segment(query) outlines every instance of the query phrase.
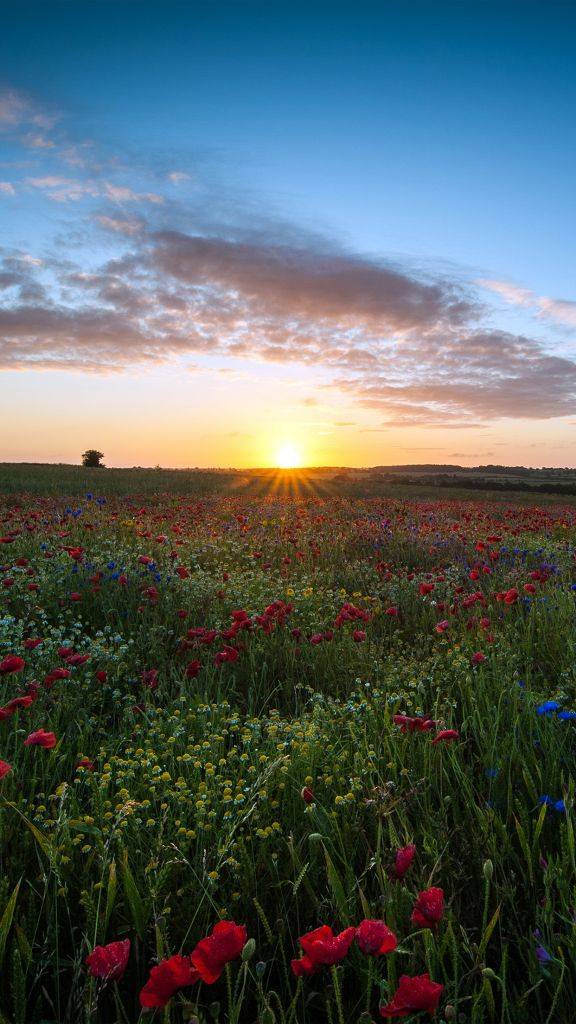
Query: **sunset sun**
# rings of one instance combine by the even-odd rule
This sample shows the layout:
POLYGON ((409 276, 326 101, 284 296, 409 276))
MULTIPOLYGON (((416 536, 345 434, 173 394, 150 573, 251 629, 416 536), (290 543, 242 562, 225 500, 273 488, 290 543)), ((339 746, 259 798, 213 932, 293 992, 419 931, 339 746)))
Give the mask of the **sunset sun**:
POLYGON ((291 443, 283 443, 277 450, 275 457, 275 461, 278 468, 285 469, 291 469, 300 467, 302 463, 301 453, 295 445, 291 443))

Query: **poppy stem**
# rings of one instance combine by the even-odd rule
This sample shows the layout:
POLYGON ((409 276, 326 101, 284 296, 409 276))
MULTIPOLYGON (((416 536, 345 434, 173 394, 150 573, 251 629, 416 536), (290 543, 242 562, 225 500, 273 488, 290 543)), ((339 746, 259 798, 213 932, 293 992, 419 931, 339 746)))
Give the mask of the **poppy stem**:
POLYGON ((373 983, 373 964, 372 959, 370 956, 368 959, 367 981, 366 988, 366 1011, 369 1012, 370 1010, 371 999, 371 995, 373 983))
POLYGON ((338 1024, 345 1024, 342 1002, 342 998, 339 978, 337 969, 335 965, 331 965, 331 973, 334 987, 335 999, 336 1003, 338 1024))

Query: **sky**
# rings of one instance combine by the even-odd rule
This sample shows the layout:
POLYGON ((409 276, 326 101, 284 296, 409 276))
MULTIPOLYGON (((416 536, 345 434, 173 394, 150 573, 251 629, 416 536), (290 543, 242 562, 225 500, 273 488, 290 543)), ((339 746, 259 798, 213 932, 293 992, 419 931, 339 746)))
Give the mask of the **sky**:
POLYGON ((571 1, 353 2, 193 2, 9 0, 3 4, 0 49, 0 461, 78 462, 85 448, 100 448, 108 466, 272 466, 291 459, 307 465, 358 466, 433 463, 576 466, 576 293, 574 171, 576 164, 576 5, 571 1))

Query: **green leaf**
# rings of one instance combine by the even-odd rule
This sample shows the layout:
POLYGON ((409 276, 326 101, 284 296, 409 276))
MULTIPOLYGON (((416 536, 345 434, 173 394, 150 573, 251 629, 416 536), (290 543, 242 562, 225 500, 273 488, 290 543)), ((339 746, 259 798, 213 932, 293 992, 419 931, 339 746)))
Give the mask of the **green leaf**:
POLYGON ((147 913, 144 902, 139 893, 134 879, 129 867, 128 860, 127 851, 124 852, 120 867, 123 886, 125 894, 130 910, 133 925, 139 937, 143 939, 147 918, 147 913))
POLYGON ((20 887, 20 880, 16 885, 5 908, 0 921, 0 968, 4 959, 6 944, 8 936, 12 923, 16 903, 20 887))

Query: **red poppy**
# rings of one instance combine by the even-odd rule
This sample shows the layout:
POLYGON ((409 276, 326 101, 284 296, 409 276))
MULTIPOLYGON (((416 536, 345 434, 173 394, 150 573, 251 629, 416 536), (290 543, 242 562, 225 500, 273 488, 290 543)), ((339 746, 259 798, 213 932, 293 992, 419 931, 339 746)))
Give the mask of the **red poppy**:
POLYGON ((89 660, 90 656, 88 653, 83 655, 78 653, 74 654, 75 653, 68 655, 65 659, 67 664, 71 666, 79 666, 85 664, 89 660))
POLYGON ((475 652, 472 656, 471 660, 472 664, 476 665, 482 663, 487 660, 485 654, 481 652, 475 652))
POLYGON ((366 638, 367 633, 363 630, 355 630, 353 633, 353 638, 355 642, 363 642, 366 638))
POLYGON ((435 625, 435 632, 439 634, 443 634, 449 627, 449 620, 443 620, 435 625))
POLYGON ((130 952, 130 938, 122 941, 115 941, 103 946, 96 946, 86 959, 86 963, 92 976, 107 981, 116 981, 122 978, 126 969, 130 952))
POLYGON ((149 979, 140 993, 140 1003, 144 1008, 164 1007, 175 993, 199 980, 199 974, 191 965, 190 958, 179 955, 174 955, 152 968, 149 979))
POLYGON ((396 850, 393 871, 394 876, 398 879, 403 879, 411 866, 416 854, 416 844, 410 844, 396 850))
POLYGON ((21 697, 13 697, 2 710, 8 712, 8 715, 13 715, 13 713, 19 709, 26 708, 30 708, 32 702, 34 704, 34 697, 29 694, 27 696, 21 697))
POLYGON ((93 771, 95 766, 93 762, 89 758, 83 757, 78 763, 76 767, 77 770, 82 768, 88 771, 93 771))
POLYGON ((24 746, 40 746, 47 749, 55 747, 57 740, 56 735, 52 732, 47 731, 42 728, 31 733, 24 742, 24 746))
POLYGON ((4 778, 8 774, 12 771, 12 766, 8 763, 0 759, 0 780, 4 778))
POLYGON ((158 686, 158 670, 154 668, 152 669, 146 670, 141 673, 141 680, 144 686, 152 690, 156 690, 158 686))
POLYGON ((389 616, 390 617, 397 617, 399 613, 398 608, 395 606, 391 606, 385 610, 385 614, 389 616))
POLYGON ((345 958, 357 932, 354 927, 347 928, 335 936, 331 927, 324 925, 300 937, 299 941, 305 955, 303 959, 310 961, 316 970, 319 966, 336 964, 345 958))
POLYGON ((247 941, 247 933, 245 925, 238 925, 233 922, 224 920, 217 923, 213 928, 209 936, 201 940, 197 945, 190 956, 190 961, 200 977, 207 984, 213 984, 218 980, 226 964, 239 957, 247 941))
POLYGON ((452 729, 447 729, 439 731, 432 741, 433 745, 443 741, 447 742, 454 741, 459 738, 459 731, 452 729))
POLYGON ((356 940, 358 945, 362 952, 368 955, 375 956, 383 955, 392 951, 397 947, 398 943, 396 936, 382 920, 378 920, 364 919, 360 924, 356 930, 356 940))
POLYGON ((309 805, 313 803, 315 799, 313 791, 308 787, 304 787, 301 791, 301 796, 304 802, 309 805))
POLYGON ((21 672, 25 666, 25 661, 21 657, 14 655, 7 655, 0 663, 0 675, 16 673, 21 672))
POLYGON ((425 732, 430 731, 436 727, 436 722, 427 715, 411 717, 404 714, 395 714, 393 717, 393 722, 400 727, 401 733, 412 733, 416 731, 425 732))
POLYGON ((61 668, 55 668, 44 677, 44 684, 47 689, 51 689, 54 682, 65 679, 70 677, 71 674, 69 669, 61 668))
POLYGON ((380 1016, 385 1017, 406 1017, 410 1014, 423 1011, 432 1014, 437 1010, 443 990, 442 984, 432 982, 427 972, 421 975, 412 977, 404 975, 400 977, 399 983, 391 1001, 387 1005, 380 1007, 380 1016))
POLYGON ((302 956, 301 958, 291 960, 291 968, 295 977, 309 976, 315 973, 316 968, 311 959, 307 956, 302 956))
POLYGON ((435 928, 442 918, 444 911, 444 894, 442 889, 437 887, 432 887, 421 892, 418 896, 411 917, 412 922, 421 928, 435 928))
POLYGON ((196 678, 198 675, 201 668, 201 664, 199 660, 193 660, 186 666, 185 674, 187 678, 196 678))

